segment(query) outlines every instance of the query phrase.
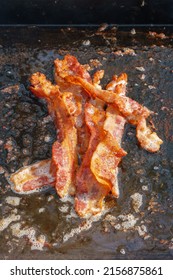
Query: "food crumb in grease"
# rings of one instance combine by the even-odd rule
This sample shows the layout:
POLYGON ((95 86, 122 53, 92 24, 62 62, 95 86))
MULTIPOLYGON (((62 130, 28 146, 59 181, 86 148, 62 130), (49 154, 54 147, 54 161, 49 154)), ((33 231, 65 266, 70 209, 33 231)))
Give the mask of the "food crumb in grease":
POLYGON ((146 76, 144 75, 146 74, 142 74, 140 77, 141 80, 144 80, 146 76))
POLYGON ((140 67, 136 67, 136 71, 137 70, 141 72, 144 72, 145 70, 145 68, 141 66, 140 67))
POLYGON ((11 196, 9 196, 5 199, 6 203, 7 203, 13 206, 19 206, 21 199, 22 198, 11 196))
POLYGON ((141 207, 143 203, 143 196, 139 193, 134 193, 134 194, 130 196, 132 200, 132 206, 136 213, 137 213, 139 212, 141 207))
POLYGON ((45 208, 41 208, 37 211, 40 213, 43 213, 45 210, 45 208))
POLYGON ((131 34, 134 35, 136 34, 136 30, 134 29, 135 28, 131 29, 131 34))
POLYGON ((14 236, 19 238, 23 237, 27 237, 29 242, 31 245, 31 250, 38 250, 42 251, 45 245, 46 241, 46 237, 43 235, 42 234, 37 237, 36 236, 36 231, 33 227, 27 228, 28 227, 22 228, 20 223, 16 223, 11 226, 12 234, 14 236))
POLYGON ((85 40, 81 43, 85 46, 90 46, 91 44, 90 40, 85 40))
POLYGON ((121 248, 123 249, 120 249, 120 253, 124 255, 126 254, 126 253, 125 249, 121 248))
POLYGON ((0 174, 4 174, 5 172, 4 168, 1 166, 0 167, 0 174))
POLYGON ((147 185, 143 185, 142 188, 143 191, 148 191, 149 189, 147 185))
POLYGON ((13 222, 20 220, 20 215, 10 214, 12 215, 10 215, 7 217, 0 220, 0 232, 3 231, 13 222))

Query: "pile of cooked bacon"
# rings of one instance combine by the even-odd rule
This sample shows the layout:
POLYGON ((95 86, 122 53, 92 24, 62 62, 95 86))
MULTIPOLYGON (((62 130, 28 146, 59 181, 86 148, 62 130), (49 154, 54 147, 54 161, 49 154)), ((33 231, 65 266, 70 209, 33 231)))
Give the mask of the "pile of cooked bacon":
POLYGON ((55 65, 55 85, 48 80, 44 74, 40 73, 33 74, 30 79, 31 84, 30 89, 37 97, 43 98, 47 101, 49 113, 51 114, 57 128, 57 139, 53 145, 52 150, 52 158, 47 160, 41 161, 20 170, 11 176, 11 181, 14 186, 14 190, 18 192, 25 192, 49 185, 54 186, 59 196, 64 197, 70 195, 75 196, 75 211, 82 217, 95 214, 101 212, 104 206, 104 199, 108 194, 112 194, 116 199, 119 195, 119 190, 117 177, 118 173, 118 166, 122 157, 127 154, 121 146, 121 141, 125 123, 127 122, 136 126, 137 138, 141 146, 148 151, 155 152, 159 150, 162 140, 147 126, 146 121, 151 112, 145 107, 130 98, 126 96, 127 75, 124 73, 119 76, 115 75, 105 89, 102 89, 100 82, 104 74, 104 70, 96 71, 92 78, 83 65, 81 65, 75 57, 67 54, 63 60, 56 59, 54 63, 55 65))

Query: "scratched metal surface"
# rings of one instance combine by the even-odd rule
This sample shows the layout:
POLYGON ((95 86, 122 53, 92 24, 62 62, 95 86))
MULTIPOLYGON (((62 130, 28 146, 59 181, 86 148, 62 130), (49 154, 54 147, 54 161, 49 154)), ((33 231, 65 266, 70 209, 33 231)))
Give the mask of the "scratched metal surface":
POLYGON ((96 28, 26 27, 0 27, 0 172, 0 259, 149 259, 173 259, 173 253, 173 92, 173 66, 172 29, 166 30, 153 27, 153 31, 163 32, 168 36, 164 39, 153 38, 148 35, 149 28, 135 28, 136 32, 131 32, 132 28, 122 27, 118 29, 110 27, 103 31, 98 32, 96 28), (73 204, 69 201, 65 202, 59 199, 53 189, 29 195, 14 194, 11 190, 7 179, 10 174, 23 166, 51 156, 51 146, 55 139, 55 129, 47 111, 46 104, 32 95, 28 89, 28 79, 31 74, 37 71, 44 72, 51 80, 53 76, 53 60, 57 57, 61 58, 68 53, 75 55, 81 63, 88 63, 94 69, 105 69, 104 85, 114 73, 118 74, 125 71, 128 75, 128 95, 157 113, 152 118, 158 133, 164 142, 159 152, 155 154, 148 153, 140 148, 135 137, 135 128, 127 124, 122 145, 129 154, 121 161, 119 181, 121 193, 120 198, 115 202, 115 206, 97 220, 85 220, 78 218, 73 210, 73 204), (10 89, 6 87, 19 85, 10 89), (131 48, 130 52, 124 48, 131 48))

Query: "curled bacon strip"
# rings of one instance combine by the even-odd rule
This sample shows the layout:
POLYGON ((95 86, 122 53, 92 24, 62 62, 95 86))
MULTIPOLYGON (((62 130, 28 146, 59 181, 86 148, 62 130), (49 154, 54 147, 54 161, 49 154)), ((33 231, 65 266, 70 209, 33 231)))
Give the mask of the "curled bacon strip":
MULTIPOLYGON (((117 142, 119 146, 121 145, 122 135, 123 137, 124 127, 126 122, 125 118, 120 115, 119 113, 113 106, 109 105, 106 111, 106 115, 107 117, 104 126, 105 130, 110 132, 112 136, 117 142)), ((121 160, 121 157, 117 156, 119 155, 116 155, 114 161, 114 172, 113 176, 111 180, 112 186, 111 192, 115 197, 119 197, 119 193, 118 178, 118 166, 121 160)), ((122 156, 123 156, 126 154, 124 153, 122 156)))
MULTIPOLYGON (((99 144, 93 155, 91 163, 91 169, 94 174, 99 182, 103 182, 103 180, 108 184, 111 189, 111 193, 116 197, 120 196, 119 195, 118 178, 117 179, 118 173, 118 164, 120 163, 122 156, 126 156, 126 152, 122 149, 120 149, 120 146, 126 120, 114 106, 108 105, 106 112, 106 119, 104 123, 104 129, 107 133, 105 139, 101 142, 99 144)), ((112 81, 106 86, 107 90, 111 90, 122 95, 123 96, 126 92, 126 88, 127 80, 126 75, 122 74, 118 77, 113 75, 112 81), (119 87, 118 93, 117 90, 117 84, 119 87)))
POLYGON ((146 120, 145 118, 141 118, 138 123, 137 128, 137 137, 140 143, 141 147, 147 150, 148 151, 157 152, 160 148, 160 146, 163 142, 154 131, 153 133, 149 127, 147 127, 146 120))
POLYGON ((77 142, 77 132, 75 127, 73 118, 68 114, 75 114, 79 108, 76 106, 71 93, 61 93, 57 85, 52 85, 46 78, 43 74, 37 73, 30 78, 31 84, 30 88, 33 93, 38 96, 46 99, 48 103, 49 110, 54 117, 54 121, 56 125, 59 130, 58 139, 53 145, 52 150, 52 163, 56 171, 56 182, 55 187, 58 194, 62 197, 68 194, 74 194, 74 184, 75 172, 77 164, 77 156, 76 152, 77 142))
POLYGON ((89 132, 85 122, 85 116, 84 109, 86 102, 89 102, 89 97, 81 86, 77 86, 67 82, 63 77, 70 71, 77 73, 81 78, 85 78, 86 80, 90 82, 92 81, 90 75, 85 69, 77 60, 75 57, 68 55, 67 54, 63 60, 57 59, 54 61, 55 69, 54 74, 55 80, 58 85, 63 93, 67 91, 71 92, 79 107, 80 105, 80 110, 76 115, 74 120, 77 130, 78 144, 77 149, 79 160, 81 161, 87 149, 89 141, 89 132))
POLYGON ((112 136, 108 131, 105 137, 98 145, 93 154, 90 167, 92 172, 95 176, 98 182, 103 184, 104 185, 108 186, 111 192, 113 191, 115 196, 118 197, 118 193, 116 194, 115 195, 116 174, 115 170, 122 157, 126 155, 127 153, 121 148, 120 147, 117 142, 112 136))
POLYGON ((103 201, 104 197, 108 194, 110 190, 109 186, 104 184, 100 184, 93 174, 90 168, 91 159, 94 152, 97 146, 100 141, 104 136, 103 126, 105 118, 105 112, 99 110, 91 104, 87 103, 85 107, 85 120, 88 127, 90 131, 90 139, 89 143, 88 148, 76 176, 76 189, 75 208, 77 213, 81 216, 85 216, 88 214, 95 214, 101 211, 103 207, 103 201))

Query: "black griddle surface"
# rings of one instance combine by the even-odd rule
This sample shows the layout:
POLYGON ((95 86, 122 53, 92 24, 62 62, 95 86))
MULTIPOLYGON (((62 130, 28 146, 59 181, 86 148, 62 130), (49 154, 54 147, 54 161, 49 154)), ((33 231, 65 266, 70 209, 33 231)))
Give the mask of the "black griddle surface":
POLYGON ((0 26, 0 33, 0 174, 0 259, 173 259, 173 253, 173 92, 173 70, 172 27, 165 29, 161 27, 135 27, 136 34, 132 34, 132 27, 109 27, 103 31, 98 31, 97 27, 27 27, 10 27, 0 26), (119 181, 121 194, 114 208, 93 222, 83 220, 76 216, 71 202, 65 202, 59 199, 53 189, 29 195, 14 194, 11 190, 7 179, 9 175, 21 167, 51 156, 51 146, 55 139, 55 128, 48 114, 46 105, 44 101, 33 96, 28 89, 30 75, 37 71, 45 73, 47 77, 53 80, 53 62, 56 57, 62 58, 69 53, 76 56, 82 64, 88 64, 94 69, 105 69, 104 85, 110 80, 113 74, 128 73, 127 95, 143 104, 156 113, 152 118, 159 136, 163 139, 164 143, 158 153, 152 154, 141 149, 138 145, 135 135, 135 128, 127 124, 122 145, 129 154, 121 161, 119 181), (45 238, 47 246, 41 251, 32 247, 31 240, 27 235, 34 231, 34 239, 45 238), (148 35, 149 30, 166 33, 166 39, 154 38, 148 35), (19 204, 15 206, 8 203, 9 196, 21 198, 19 204), (140 212, 136 203, 141 203, 140 212), (10 221, 10 225, 4 223, 10 221), (20 230, 16 230, 18 226, 20 230))

